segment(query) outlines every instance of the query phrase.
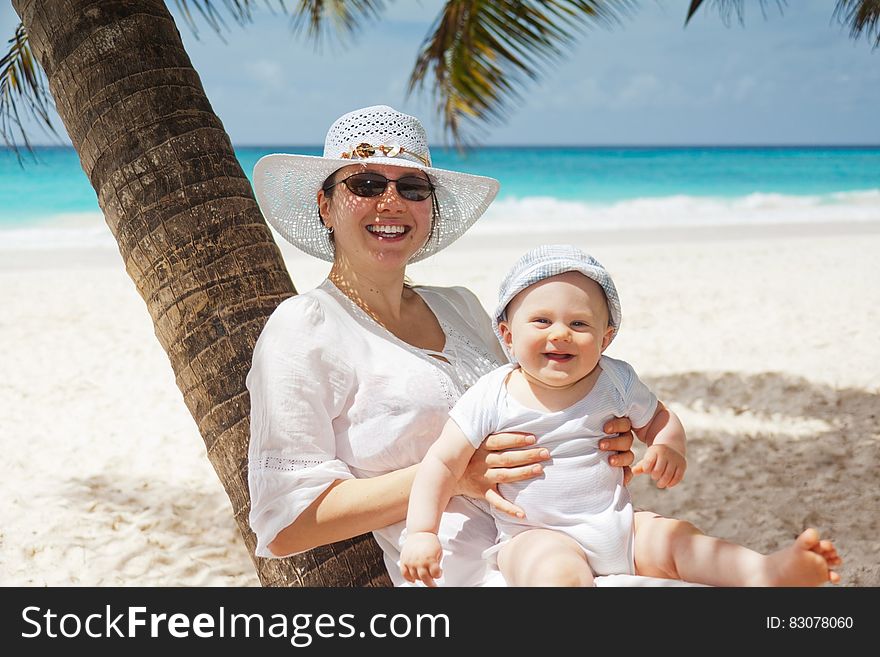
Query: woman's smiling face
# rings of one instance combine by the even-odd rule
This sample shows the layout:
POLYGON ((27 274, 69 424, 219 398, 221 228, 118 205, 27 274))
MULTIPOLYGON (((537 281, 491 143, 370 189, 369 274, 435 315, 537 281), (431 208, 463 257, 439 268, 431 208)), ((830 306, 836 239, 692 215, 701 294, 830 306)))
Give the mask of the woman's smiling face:
POLYGON ((369 271, 376 267, 387 268, 404 268, 411 257, 422 248, 431 233, 433 206, 431 197, 421 201, 407 200, 399 195, 396 182, 390 182, 382 193, 376 196, 364 197, 356 195, 341 181, 356 173, 377 173, 392 181, 409 176, 427 179, 427 175, 419 169, 384 165, 359 164, 342 168, 331 175, 331 183, 337 183, 330 194, 321 189, 318 193, 318 204, 324 224, 332 229, 336 262, 345 262, 356 270, 369 271))

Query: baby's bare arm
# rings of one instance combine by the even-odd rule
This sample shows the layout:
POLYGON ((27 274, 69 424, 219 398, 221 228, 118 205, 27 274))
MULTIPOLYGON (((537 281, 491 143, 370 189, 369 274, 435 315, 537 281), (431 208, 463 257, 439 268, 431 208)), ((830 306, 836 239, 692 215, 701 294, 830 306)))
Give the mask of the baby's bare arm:
POLYGON ((658 401, 657 410, 646 426, 634 430, 637 436, 649 446, 644 456, 633 468, 633 475, 650 474, 655 481, 658 488, 665 488, 677 485, 683 478, 687 466, 686 457, 686 438, 683 426, 677 416, 658 401))
POLYGON ((455 491, 458 480, 464 472, 475 450, 464 434, 455 422, 449 418, 438 438, 430 448, 418 468, 410 496, 407 518, 407 533, 424 532, 437 532, 442 514, 455 491))
POLYGON ((658 401, 657 409, 649 422, 643 427, 633 429, 637 437, 649 446, 655 445, 664 445, 675 450, 684 456, 686 452, 686 437, 684 428, 679 418, 661 402, 658 401))
POLYGON ((457 483, 475 450, 456 423, 451 418, 418 467, 410 496, 407 517, 407 537, 401 552, 400 569, 404 578, 410 582, 421 581, 427 586, 436 586, 435 580, 442 576, 440 561, 442 557, 442 548, 437 535, 442 514, 455 491, 457 483))

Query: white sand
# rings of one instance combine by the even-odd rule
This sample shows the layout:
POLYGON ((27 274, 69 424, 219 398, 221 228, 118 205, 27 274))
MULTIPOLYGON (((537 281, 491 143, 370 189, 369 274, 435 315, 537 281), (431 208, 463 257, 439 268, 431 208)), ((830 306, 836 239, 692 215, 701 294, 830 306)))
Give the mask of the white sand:
MULTIPOLYGON (((684 421, 691 442, 686 481, 671 491, 655 491, 643 477, 633 485, 637 505, 687 519, 709 532, 768 552, 786 544, 804 527, 813 526, 836 541, 846 563, 840 570, 846 585, 880 586, 880 258, 880 225, 759 227, 549 236, 545 241, 571 241, 592 252, 611 270, 622 296, 624 327, 608 354, 629 360, 684 421)), ((0 487, 0 585, 259 585, 232 518, 229 503, 205 455, 203 443, 183 403, 144 306, 114 251, 68 251, 51 253, 0 252, 0 449, 4 464, 0 487)), ((468 285, 491 309, 500 277, 533 239, 472 234, 432 260, 412 267, 411 278, 418 283, 468 285)), ((307 290, 321 280, 328 267, 285 247, 285 256, 299 290, 307 290)))

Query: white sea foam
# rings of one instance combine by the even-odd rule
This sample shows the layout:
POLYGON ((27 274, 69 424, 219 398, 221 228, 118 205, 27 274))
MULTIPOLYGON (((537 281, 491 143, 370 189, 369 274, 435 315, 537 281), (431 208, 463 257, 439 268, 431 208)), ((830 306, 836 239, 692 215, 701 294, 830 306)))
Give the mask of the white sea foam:
POLYGON ((0 228, 0 250, 31 250, 99 248, 117 249, 117 245, 101 213, 65 213, 30 221, 26 224, 22 224, 0 228))
POLYGON ((653 198, 640 198, 608 204, 567 201, 546 197, 529 197, 496 201, 474 228, 474 232, 497 233, 517 233, 538 232, 548 229, 604 230, 670 226, 696 226, 847 222, 860 221, 880 221, 880 189, 809 196, 798 196, 758 193, 732 198, 687 196, 683 195, 653 198))
MULTIPOLYGON (((485 215, 472 230, 479 234, 538 233, 547 230, 575 230, 598 231, 673 226, 694 226, 856 222, 880 221, 880 189, 809 196, 757 193, 735 198, 703 197, 682 195, 652 198, 641 198, 605 204, 561 200, 549 197, 508 198, 495 201, 485 215)), ((100 248, 117 249, 116 244, 100 213, 71 213, 48 217, 22 225, 0 229, 0 250, 100 248)))

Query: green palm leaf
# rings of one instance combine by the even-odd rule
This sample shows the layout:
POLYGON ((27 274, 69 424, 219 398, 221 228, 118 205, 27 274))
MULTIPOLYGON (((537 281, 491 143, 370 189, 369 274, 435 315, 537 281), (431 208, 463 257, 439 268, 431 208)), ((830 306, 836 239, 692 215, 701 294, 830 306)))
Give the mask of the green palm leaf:
MULTIPOLYGON (((833 14, 841 23, 849 24, 852 38, 857 38, 866 33, 868 40, 873 40, 875 48, 880 47, 880 0, 837 0, 833 14)), ((716 7, 725 23, 729 22, 733 13, 737 14, 739 22, 743 22, 744 10, 743 0, 710 0, 710 4, 716 7)), ((698 9, 705 4, 705 0, 692 0, 689 7, 685 23, 689 22, 698 9)), ((775 0, 780 9, 787 4, 787 0, 775 0)), ((761 7, 763 12, 766 0, 761 0, 761 7)))
POLYGON ((27 112, 46 132, 57 136, 57 132, 51 122, 50 112, 54 107, 43 72, 34 59, 29 46, 27 33, 23 25, 19 24, 14 35, 9 41, 9 50, 0 61, 0 134, 7 146, 11 146, 19 156, 19 152, 14 143, 14 136, 18 135, 27 148, 31 150, 29 139, 18 108, 20 103, 26 108, 27 112))
POLYGON ((526 82, 537 79, 547 66, 562 57, 565 48, 588 23, 613 23, 633 3, 628 0, 566 0, 528 1, 449 0, 425 40, 409 81, 409 92, 424 88, 431 73, 438 111, 455 143, 462 143, 464 122, 490 122, 502 119, 508 106, 519 99, 526 82))
MULTIPOLYGON (((175 5, 194 35, 198 37, 199 19, 210 26, 221 38, 224 30, 228 29, 224 15, 241 26, 251 22, 254 8, 258 5, 290 15, 294 32, 304 30, 309 37, 318 40, 325 32, 325 26, 338 33, 353 33, 367 21, 376 18, 384 6, 384 0, 240 0, 222 0, 222 5, 216 0, 174 0, 175 5)), ((19 23, 6 54, 0 61, 0 134, 6 145, 19 154, 18 144, 24 144, 28 151, 32 150, 23 116, 18 112, 21 106, 46 132, 58 136, 50 118, 55 109, 42 70, 33 58, 28 43, 28 35, 23 25, 19 23)))
MULTIPOLYGON (((222 32, 227 26, 222 16, 215 6, 213 0, 174 0, 174 3, 193 34, 198 38, 198 24, 193 15, 193 7, 201 19, 205 22, 222 38, 222 32)), ((223 0, 226 12, 241 26, 251 21, 251 0, 223 0)))
MULTIPOLYGON (((744 23, 744 5, 743 0, 711 0, 710 4, 714 5, 726 26, 731 22, 731 18, 735 13, 739 23, 744 23)), ((704 0, 692 0, 684 23, 688 23, 699 8, 704 4, 704 0)), ((774 0, 780 9, 787 4, 787 0, 774 0)), ((760 7, 763 14, 768 0, 760 0, 760 7)))
POLYGON ((875 48, 880 47, 880 0, 839 0, 835 9, 835 14, 844 24, 849 24, 852 38, 856 38, 865 33, 868 39, 873 39, 875 48))
MULTIPOLYGON (((376 18, 384 7, 384 0, 261 0, 223 0, 222 10, 239 25, 251 23, 255 6, 264 6, 273 11, 277 10, 291 16, 291 24, 295 33, 305 31, 309 37, 317 40, 327 32, 345 34, 355 33, 367 21, 376 18)), ((198 23, 194 16, 193 10, 220 36, 227 27, 216 0, 174 0, 175 5, 193 33, 198 36, 198 23)))
MULTIPOLYGON (((537 80, 547 67, 564 55, 565 47, 590 24, 609 24, 619 20, 634 4, 634 0, 448 0, 424 42, 409 81, 409 92, 424 89, 430 76, 438 110, 450 135, 458 145, 464 142, 464 127, 500 121, 530 81, 537 80)), ((379 15, 386 3, 382 0, 221 0, 177 0, 173 0, 185 22, 197 36, 197 16, 221 36, 226 26, 224 15, 241 25, 248 24, 257 5, 289 15, 294 32, 304 31, 316 41, 325 33, 352 34, 379 15)), ((43 74, 31 56, 25 28, 19 24, 6 55, 0 61, 0 137, 17 152, 16 140, 31 148, 19 108, 23 104, 27 113, 46 131, 58 135, 50 121, 52 103, 43 74)), ((854 39, 865 33, 880 47, 880 0, 838 0, 833 14, 843 23, 849 24, 854 39)), ((705 4, 714 5, 726 23, 735 15, 742 23, 744 0, 691 0, 685 23, 705 4)), ((781 10, 788 0, 761 0, 762 13, 771 1, 781 10)))
MULTIPOLYGON (((365 22, 375 20, 383 10, 385 5, 384 0, 295 0, 292 11, 292 25, 296 33, 304 29, 310 38, 318 39, 325 34, 351 35, 364 26, 365 22)), ((278 0, 278 4, 285 5, 284 0, 278 0)))

